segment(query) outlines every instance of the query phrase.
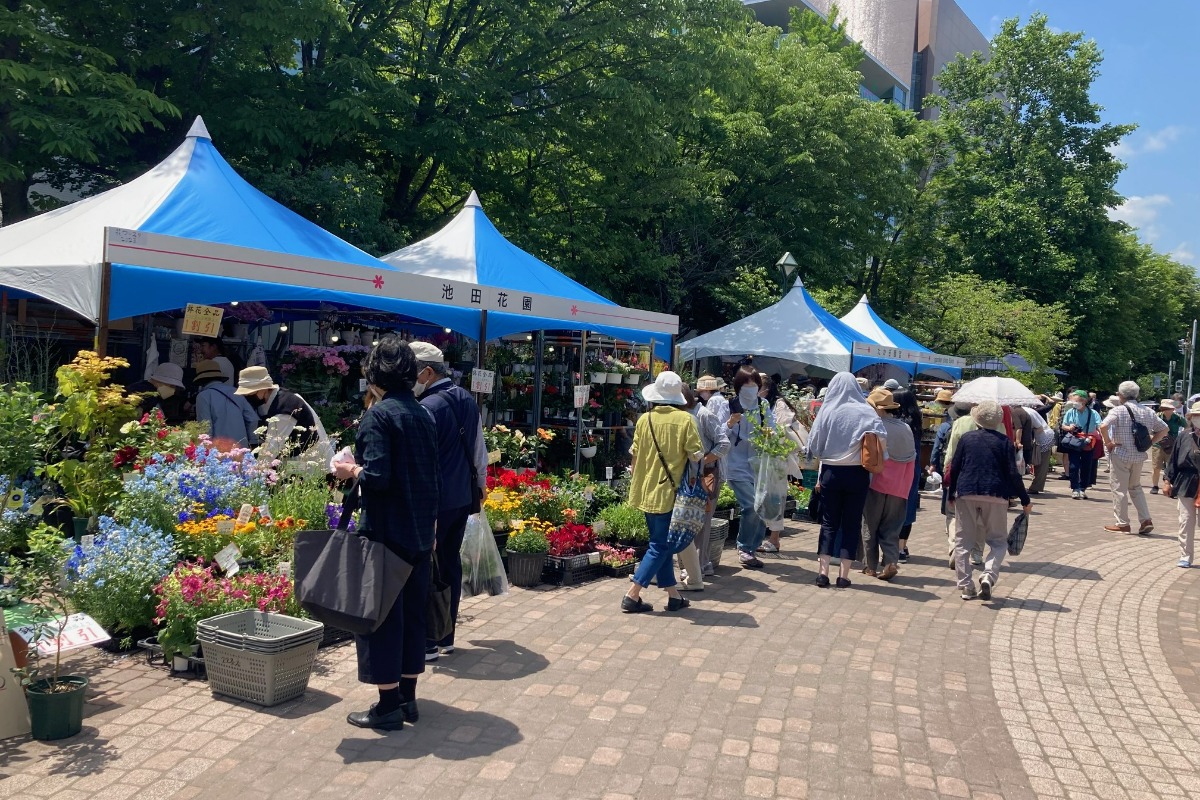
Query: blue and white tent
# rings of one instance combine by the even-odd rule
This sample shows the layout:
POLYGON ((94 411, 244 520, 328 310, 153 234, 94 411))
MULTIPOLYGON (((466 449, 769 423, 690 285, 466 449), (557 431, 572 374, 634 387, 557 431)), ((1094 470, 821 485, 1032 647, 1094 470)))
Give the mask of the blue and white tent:
POLYGON ((478 335, 479 315, 477 310, 271 281, 112 264, 111 299, 107 315, 101 313, 101 277, 107 227, 246 248, 294 257, 313 258, 393 273, 395 269, 265 196, 239 176, 217 151, 201 118, 197 117, 182 145, 149 172, 119 187, 24 221, 0 229, 0 284, 58 304, 96 322, 181 308, 188 303, 215 303, 237 300, 321 302, 363 306, 436 322, 472 336, 478 335))
POLYGON ((394 268, 404 272, 521 292, 534 293, 567 300, 612 307, 611 313, 594 310, 589 314, 589 321, 576 323, 560 315, 541 317, 536 315, 507 313, 494 308, 488 309, 487 334, 489 338, 536 330, 582 330, 593 331, 631 342, 648 343, 653 339, 660 357, 668 357, 670 334, 639 329, 638 321, 649 321, 650 315, 636 310, 623 308, 572 279, 508 241, 488 218, 476 193, 472 191, 460 212, 442 229, 426 238, 380 258, 394 268), (604 323, 595 320, 610 317, 604 323))
MULTIPOLYGON (((840 320, 860 335, 881 345, 920 354, 936 355, 930 349, 920 344, 884 321, 873 310, 866 295, 863 295, 858 304, 840 320)), ((961 378, 962 367, 943 363, 948 360, 940 356, 937 362, 916 361, 916 371, 949 377, 956 380, 961 378)), ((889 359, 878 359, 870 356, 858 355, 854 359, 855 369, 877 363, 896 363, 889 359)), ((907 371, 910 375, 913 371, 913 366, 910 362, 907 371)))
MULTIPOLYGON (((780 302, 736 322, 681 343, 680 351, 683 361, 709 357, 751 355, 811 366, 832 372, 851 371, 855 369, 853 352, 855 343, 880 344, 857 332, 828 312, 807 293, 801 280, 797 279, 792 289, 780 302)), ((879 363, 875 358, 869 363, 879 363)))

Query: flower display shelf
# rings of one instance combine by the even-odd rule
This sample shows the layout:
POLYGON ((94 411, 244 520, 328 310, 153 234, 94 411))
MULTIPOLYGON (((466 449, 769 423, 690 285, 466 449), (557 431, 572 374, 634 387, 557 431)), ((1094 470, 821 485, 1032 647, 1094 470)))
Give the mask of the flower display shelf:
POLYGON ((636 571, 637 563, 638 562, 634 561, 627 564, 616 566, 603 565, 603 574, 607 577, 626 577, 632 575, 636 571))
POLYGON ((542 577, 543 582, 555 585, 566 586, 575 585, 585 582, 598 579, 604 576, 604 568, 599 562, 599 552, 566 557, 546 556, 542 577))

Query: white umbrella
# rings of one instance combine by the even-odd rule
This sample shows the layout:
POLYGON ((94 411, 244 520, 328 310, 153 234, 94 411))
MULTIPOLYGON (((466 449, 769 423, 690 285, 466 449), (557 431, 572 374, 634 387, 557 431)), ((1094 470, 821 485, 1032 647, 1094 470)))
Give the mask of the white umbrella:
POLYGON ((1040 405, 1039 399, 1023 384, 1012 378, 996 376, 985 376, 970 381, 964 384, 953 396, 954 402, 975 403, 993 401, 1002 406, 1033 406, 1040 405))

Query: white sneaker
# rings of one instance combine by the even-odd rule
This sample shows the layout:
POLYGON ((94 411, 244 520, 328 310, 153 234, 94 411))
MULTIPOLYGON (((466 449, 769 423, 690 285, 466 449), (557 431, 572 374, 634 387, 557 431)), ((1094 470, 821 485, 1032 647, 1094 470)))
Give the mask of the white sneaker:
POLYGON ((1081 499, 1086 500, 1088 499, 1086 492, 1081 492, 1081 499))
POLYGON ((1072 498, 1077 500, 1082 499, 1083 495, 1081 491, 1073 491, 1072 496, 1072 498))

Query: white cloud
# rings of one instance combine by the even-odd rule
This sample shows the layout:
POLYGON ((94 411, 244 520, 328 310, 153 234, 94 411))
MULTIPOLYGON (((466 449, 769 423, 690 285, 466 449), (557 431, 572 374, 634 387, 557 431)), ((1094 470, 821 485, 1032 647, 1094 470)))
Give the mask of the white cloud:
POLYGON ((1187 131, 1185 127, 1177 125, 1169 125, 1156 131, 1150 131, 1143 135, 1133 134, 1112 147, 1111 151, 1113 155, 1122 160, 1127 161, 1136 156, 1147 153, 1155 153, 1165 151, 1187 131))
POLYGON ((1177 262, 1188 264, 1194 264, 1196 257, 1189 242, 1180 242, 1168 255, 1177 262))
POLYGON ((1120 206, 1108 209, 1108 214, 1111 219, 1123 221, 1142 232, 1144 238, 1151 240, 1156 240, 1160 232, 1156 224, 1161 209, 1172 204, 1171 198, 1163 193, 1144 196, 1131 196, 1126 198, 1120 206))

